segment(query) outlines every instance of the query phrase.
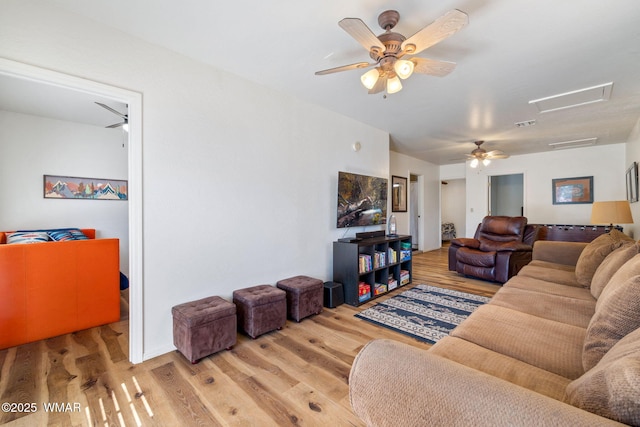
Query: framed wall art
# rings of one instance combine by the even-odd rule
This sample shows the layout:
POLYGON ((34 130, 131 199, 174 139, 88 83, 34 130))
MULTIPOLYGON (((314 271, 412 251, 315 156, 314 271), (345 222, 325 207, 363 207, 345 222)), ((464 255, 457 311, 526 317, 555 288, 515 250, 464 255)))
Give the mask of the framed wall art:
POLYGON ((104 179, 76 177, 52 175, 44 175, 44 198, 65 199, 106 200, 128 200, 128 195, 127 180, 104 179))
POLYGON ((626 176, 626 188, 627 200, 631 203, 638 202, 638 162, 633 162, 631 166, 627 169, 626 176))
POLYGON ((407 178, 398 176, 392 176, 392 212, 407 212, 407 178))
POLYGON ((552 179, 552 188, 553 204, 588 204, 593 203, 593 176, 588 176, 584 177, 552 179))

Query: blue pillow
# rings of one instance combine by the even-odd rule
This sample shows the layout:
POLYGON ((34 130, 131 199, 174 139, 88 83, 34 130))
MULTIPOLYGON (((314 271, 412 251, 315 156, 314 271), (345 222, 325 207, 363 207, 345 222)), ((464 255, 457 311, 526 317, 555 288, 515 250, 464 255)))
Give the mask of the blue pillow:
POLYGON ((16 244, 35 243, 46 242, 50 240, 46 232, 15 232, 7 235, 7 244, 16 244))
POLYGON ((72 235, 74 240, 88 240, 88 238, 81 230, 77 229, 70 229, 69 231, 71 235, 72 235))
POLYGON ((47 232, 52 241, 66 241, 75 240, 74 236, 73 236, 69 230, 64 230, 60 229, 62 230, 54 230, 47 232))

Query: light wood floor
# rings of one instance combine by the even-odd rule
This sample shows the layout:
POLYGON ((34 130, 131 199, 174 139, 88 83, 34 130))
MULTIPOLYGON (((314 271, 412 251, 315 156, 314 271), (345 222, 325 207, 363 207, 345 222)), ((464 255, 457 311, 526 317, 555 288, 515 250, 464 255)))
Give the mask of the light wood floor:
MULTIPOLYGON (((193 365, 175 351, 137 365, 128 362, 128 323, 126 314, 121 322, 0 351, 0 403, 35 404, 36 411, 15 413, 0 411, 0 424, 15 426, 196 426, 360 426, 365 425, 350 410, 347 381, 352 360, 364 344, 375 338, 391 338, 425 349, 429 345, 353 317, 356 313, 382 299, 357 308, 346 305, 324 311, 299 323, 288 321, 284 329, 267 334, 252 340, 240 334, 232 351, 222 351, 193 365), (45 404, 62 403, 64 407, 46 410, 45 404)), ((446 248, 413 256, 413 285, 424 283, 490 296, 500 288, 493 284, 461 277, 447 270, 446 248)), ((125 293, 122 307, 127 310, 125 293)))

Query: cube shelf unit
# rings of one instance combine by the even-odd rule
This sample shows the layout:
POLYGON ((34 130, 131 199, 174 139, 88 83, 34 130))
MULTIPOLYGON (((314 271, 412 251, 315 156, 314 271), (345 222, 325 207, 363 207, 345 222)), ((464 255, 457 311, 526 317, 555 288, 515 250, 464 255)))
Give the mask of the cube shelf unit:
POLYGON ((394 237, 388 236, 371 238, 353 242, 333 242, 333 281, 342 283, 344 292, 345 303, 353 306, 357 306, 376 298, 398 288, 402 287, 411 282, 412 272, 411 235, 400 235, 394 237), (368 298, 360 297, 359 284, 363 282, 370 286, 370 294, 368 298), (387 285, 387 289, 376 295, 375 290, 375 284, 387 285), (390 279, 397 280, 397 286, 389 290, 390 279), (363 265, 367 264, 366 259, 370 259, 370 270, 363 271, 363 265), (396 262, 390 259, 390 249, 397 254, 396 262), (384 264, 375 263, 382 258, 386 258, 384 264), (403 284, 401 280, 401 272, 405 272, 403 284))

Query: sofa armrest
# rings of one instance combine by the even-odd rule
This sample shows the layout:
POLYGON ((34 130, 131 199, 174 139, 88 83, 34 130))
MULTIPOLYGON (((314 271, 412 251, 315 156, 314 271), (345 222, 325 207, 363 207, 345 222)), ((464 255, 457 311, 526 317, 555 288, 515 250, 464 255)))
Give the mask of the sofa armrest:
POLYGON ((540 394, 412 346, 389 340, 374 340, 367 344, 355 358, 349 378, 350 399, 353 410, 368 426, 418 426, 437 425, 460 426, 503 426, 526 425, 548 426, 569 425, 622 425, 611 420, 577 408, 540 394))
POLYGON ((543 240, 539 240, 534 243, 532 257, 533 260, 538 260, 573 266, 575 266, 583 250, 587 245, 589 243, 581 242, 549 241, 543 240))

